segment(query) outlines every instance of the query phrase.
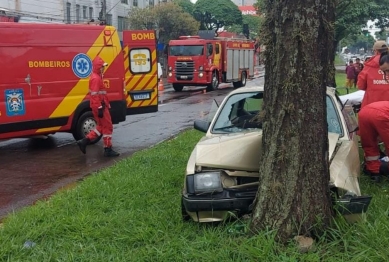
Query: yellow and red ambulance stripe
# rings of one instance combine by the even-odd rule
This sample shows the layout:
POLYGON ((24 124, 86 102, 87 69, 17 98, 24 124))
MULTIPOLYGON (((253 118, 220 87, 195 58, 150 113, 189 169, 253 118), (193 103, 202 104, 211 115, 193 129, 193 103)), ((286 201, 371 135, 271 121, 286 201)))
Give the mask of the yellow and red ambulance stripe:
MULTIPOLYGON (((122 55, 121 50, 113 49, 117 52, 114 55, 112 46, 121 47, 119 37, 114 37, 117 32, 114 27, 108 26, 106 27, 101 27, 101 32, 97 38, 86 53, 92 61, 99 55, 104 61, 108 63, 107 70, 108 70, 110 66, 118 55, 122 55), (110 35, 106 35, 105 31, 110 31, 110 35)), ((63 99, 57 107, 50 116, 50 118, 65 117, 72 115, 75 110, 80 103, 84 100, 87 95, 89 91, 89 77, 84 79, 79 79, 76 84, 63 99)), ((56 131, 60 130, 61 126, 39 129, 35 132, 40 133, 45 132, 56 131)))
POLYGON ((144 90, 147 88, 153 88, 155 92, 152 92, 149 100, 132 101, 131 96, 127 95, 127 108, 135 108, 143 106, 158 106, 157 79, 157 53, 156 49, 151 50, 151 72, 143 74, 132 74, 129 68, 130 63, 129 58, 130 60, 129 53, 129 48, 126 46, 124 50, 126 55, 124 62, 124 66, 126 69, 125 74, 125 78, 126 92, 131 91, 135 91, 144 90))

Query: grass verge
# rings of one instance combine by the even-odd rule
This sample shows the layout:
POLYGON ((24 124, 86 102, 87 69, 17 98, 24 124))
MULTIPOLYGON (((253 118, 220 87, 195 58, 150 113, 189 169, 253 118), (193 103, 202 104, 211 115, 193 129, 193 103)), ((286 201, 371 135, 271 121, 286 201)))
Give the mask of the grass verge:
POLYGON ((367 217, 367 222, 353 225, 344 225, 341 221, 334 229, 327 232, 328 238, 319 241, 314 251, 304 254, 299 254, 294 245, 284 247, 275 244, 272 232, 265 232, 254 237, 248 237, 245 233, 246 226, 243 221, 230 222, 223 225, 210 225, 182 222, 180 211, 180 193, 184 179, 183 175, 190 152, 203 134, 193 129, 180 134, 176 139, 164 142, 152 148, 136 153, 130 158, 121 161, 112 167, 88 177, 74 188, 58 192, 47 201, 40 201, 36 204, 8 217, 0 228, 0 261, 310 261, 388 261, 389 231, 388 208, 388 181, 378 185, 372 185, 363 177, 362 192, 374 195, 367 217))
POLYGON ((342 66, 346 64, 346 62, 339 56, 341 55, 337 55, 335 56, 334 65, 337 66, 342 66))
POLYGON ((336 72, 335 77, 336 84, 337 86, 337 90, 339 93, 339 95, 344 95, 348 93, 346 92, 350 93, 354 92, 358 90, 358 88, 351 88, 347 90, 345 86, 346 86, 346 74, 341 72, 336 72))

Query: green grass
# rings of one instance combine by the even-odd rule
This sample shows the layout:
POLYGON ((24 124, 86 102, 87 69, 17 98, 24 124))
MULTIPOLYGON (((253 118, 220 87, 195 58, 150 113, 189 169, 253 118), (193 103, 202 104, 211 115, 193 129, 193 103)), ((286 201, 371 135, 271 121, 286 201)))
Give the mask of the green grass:
POLYGON ((334 64, 335 66, 344 65, 345 65, 345 63, 342 58, 338 55, 335 56, 334 64))
POLYGON ((337 84, 337 89, 339 93, 339 95, 342 95, 347 94, 347 91, 350 93, 354 92, 358 90, 358 88, 351 88, 348 90, 347 90, 345 86, 346 86, 346 74, 341 72, 336 72, 335 76, 336 86, 337 84))
POLYGON ((190 152, 203 133, 190 129, 172 140, 164 142, 152 148, 136 153, 130 158, 121 161, 112 167, 88 177, 74 188, 60 191, 48 200, 39 202, 35 205, 9 216, 0 227, 0 261, 197 261, 370 261, 389 261, 388 180, 379 185, 371 184, 362 176, 362 192, 374 195, 365 223, 350 225, 339 224, 337 228, 327 231, 327 237, 318 241, 315 251, 301 255, 293 245, 283 246, 275 244, 272 232, 264 232, 251 238, 245 232, 245 225, 243 221, 232 222, 219 225, 207 225, 190 222, 182 222, 180 211, 180 194, 184 179, 183 175, 190 152), (30 248, 23 248, 24 243, 29 240, 36 244, 30 248))

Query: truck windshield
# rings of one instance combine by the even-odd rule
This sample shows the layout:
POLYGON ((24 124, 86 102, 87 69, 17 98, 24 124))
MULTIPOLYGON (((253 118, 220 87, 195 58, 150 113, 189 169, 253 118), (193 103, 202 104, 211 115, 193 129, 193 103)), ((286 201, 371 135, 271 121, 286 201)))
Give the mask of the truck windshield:
POLYGON ((169 55, 172 56, 198 56, 203 55, 204 50, 204 46, 200 45, 182 45, 180 46, 170 46, 169 55))

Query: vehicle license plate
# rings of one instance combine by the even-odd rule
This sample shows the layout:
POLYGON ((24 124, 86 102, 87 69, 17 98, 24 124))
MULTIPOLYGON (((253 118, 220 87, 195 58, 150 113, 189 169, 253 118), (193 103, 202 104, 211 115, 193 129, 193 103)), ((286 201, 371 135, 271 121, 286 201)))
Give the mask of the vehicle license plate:
POLYGON ((187 79, 189 77, 187 76, 181 76, 181 79, 187 79))
POLYGON ((141 100, 150 99, 150 94, 148 93, 143 93, 141 94, 134 94, 134 100, 141 100))

